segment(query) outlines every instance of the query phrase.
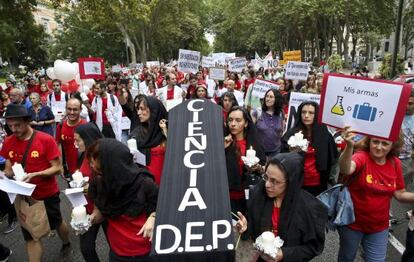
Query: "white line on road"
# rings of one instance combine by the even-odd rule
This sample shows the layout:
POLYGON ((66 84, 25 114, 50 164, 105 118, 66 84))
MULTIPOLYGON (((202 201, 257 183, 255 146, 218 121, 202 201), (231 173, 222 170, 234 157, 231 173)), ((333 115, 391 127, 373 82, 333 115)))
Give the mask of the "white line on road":
POLYGON ((390 233, 389 234, 389 238, 388 236, 389 241, 401 255, 402 255, 405 250, 405 249, 404 245, 395 238, 395 236, 390 233))

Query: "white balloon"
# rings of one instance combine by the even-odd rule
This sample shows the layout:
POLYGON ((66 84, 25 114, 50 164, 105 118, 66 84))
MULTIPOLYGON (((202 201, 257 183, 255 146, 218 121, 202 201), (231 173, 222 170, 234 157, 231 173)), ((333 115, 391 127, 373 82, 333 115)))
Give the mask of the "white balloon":
POLYGON ((54 79, 56 79, 56 77, 54 73, 54 69, 53 67, 49 67, 48 69, 47 67, 46 74, 49 78, 53 80, 54 79))
POLYGON ((82 85, 82 79, 81 81, 80 76, 78 72, 75 76, 75 78, 74 78, 77 84, 82 85))
POLYGON ((90 90, 92 87, 95 83, 94 79, 85 79, 83 80, 82 81, 84 86, 87 86, 90 90))
POLYGON ((66 83, 73 79, 74 79, 76 73, 73 65, 67 61, 57 60, 54 62, 54 70, 55 76, 59 79, 64 83, 66 83))
POLYGON ((74 66, 75 74, 79 74, 79 66, 78 62, 73 62, 72 64, 73 68, 74 66))

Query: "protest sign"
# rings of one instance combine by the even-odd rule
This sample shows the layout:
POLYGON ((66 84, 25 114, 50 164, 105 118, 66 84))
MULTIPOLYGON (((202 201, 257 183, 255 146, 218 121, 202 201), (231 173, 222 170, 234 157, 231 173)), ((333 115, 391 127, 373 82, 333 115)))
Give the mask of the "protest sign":
POLYGON ((214 61, 212 57, 208 57, 204 56, 202 58, 202 67, 211 68, 209 67, 214 67, 215 65, 214 61))
POLYGON ((209 71, 209 78, 215 80, 223 80, 223 82, 226 78, 226 70, 221 68, 210 68, 209 71))
POLYGON ((299 62, 289 61, 286 67, 285 79, 298 80, 307 80, 307 79, 309 72, 309 63, 305 62, 299 62))
POLYGON ((277 59, 271 59, 269 60, 264 60, 263 63, 262 63, 265 69, 275 68, 279 66, 279 60, 277 59))
POLYGON ((256 79, 253 85, 252 90, 251 96, 257 97, 261 99, 262 98, 263 98, 265 94, 271 88, 279 90, 279 85, 273 82, 265 80, 257 79, 256 79))
POLYGON ((112 70, 110 71, 115 72, 121 72, 122 70, 122 69, 121 65, 113 65, 112 68, 112 70))
POLYGON ((92 79, 90 78, 96 79, 105 80, 105 71, 104 60, 101 58, 87 57, 89 58, 80 58, 78 59, 79 69, 79 73, 80 79, 92 79))
POLYGON ((356 132, 394 141, 398 138, 403 119, 410 94, 411 88, 409 84, 400 83, 382 80, 378 80, 335 74, 325 74, 323 87, 321 97, 321 109, 319 113, 319 121, 333 127, 342 128, 346 126, 351 126, 356 132))
POLYGON ((236 58, 236 53, 225 53, 221 52, 223 53, 213 53, 212 56, 214 62, 221 65, 226 65, 227 63, 226 59, 227 60, 231 59, 236 58))
POLYGON ((283 57, 284 63, 286 63, 290 61, 295 61, 299 62, 302 61, 301 58, 301 50, 297 50, 293 51, 289 51, 283 52, 283 57))
POLYGON ((231 72, 241 73, 246 66, 247 62, 246 58, 242 57, 238 58, 236 58, 228 60, 229 70, 231 72))
POLYGON ((183 49, 179 49, 178 70, 179 71, 187 73, 197 73, 199 69, 200 57, 200 52, 196 51, 187 50, 183 49))
POLYGON ((158 67, 160 66, 160 62, 158 61, 147 61, 146 64, 146 66, 150 68, 153 67, 158 67))
POLYGON ((291 92, 290 95, 287 120, 286 130, 290 128, 294 125, 296 119, 295 119, 297 111, 298 108, 301 103, 307 101, 311 101, 315 102, 319 104, 320 100, 320 95, 318 94, 303 93, 295 92, 291 92))
POLYGON ((195 261, 201 257, 205 261, 224 261, 223 258, 228 258, 234 262, 234 240, 231 219, 231 215, 226 164, 225 160, 222 109, 213 103, 205 99, 192 99, 184 102, 172 109, 169 113, 169 124, 168 135, 175 139, 168 139, 161 183, 158 198, 152 248, 152 255, 157 255, 157 261, 195 261))

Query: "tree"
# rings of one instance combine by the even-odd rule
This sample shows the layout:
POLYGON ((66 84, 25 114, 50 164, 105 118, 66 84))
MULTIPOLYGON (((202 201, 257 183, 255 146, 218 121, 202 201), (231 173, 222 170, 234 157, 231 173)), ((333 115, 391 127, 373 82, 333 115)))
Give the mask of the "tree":
POLYGON ((0 17, 0 53, 3 59, 7 60, 12 67, 15 67, 20 64, 33 68, 45 63, 47 54, 45 50, 46 46, 47 38, 42 26, 36 25, 33 16, 32 12, 36 6, 36 0, 21 0, 17 1, 11 0, 4 0, 0 2, 0 11, 2 15, 0 17))

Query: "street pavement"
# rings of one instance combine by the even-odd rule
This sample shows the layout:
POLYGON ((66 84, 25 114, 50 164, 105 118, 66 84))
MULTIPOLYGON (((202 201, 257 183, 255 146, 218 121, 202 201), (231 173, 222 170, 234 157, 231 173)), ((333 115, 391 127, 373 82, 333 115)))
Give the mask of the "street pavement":
MULTIPOLYGON (((71 244, 71 249, 69 253, 63 254, 60 252, 61 246, 61 242, 58 236, 45 237, 43 240, 44 248, 43 261, 47 262, 68 261, 66 262, 83 261, 79 246, 79 238, 75 236, 72 229, 70 234, 71 244)), ((19 226, 15 231, 7 235, 0 233, 0 238, 0 242, 12 249, 13 253, 9 260, 11 262, 19 262, 28 261, 24 243, 19 226)), ((406 217, 406 211, 414 206, 410 204, 401 204, 393 200, 392 205, 392 211, 394 218, 397 218, 397 224, 391 226, 392 230, 391 234, 395 237, 398 242, 405 246, 405 235, 407 228, 408 219, 406 217)), ((326 236, 325 248, 322 254, 311 261, 317 262, 336 261, 339 243, 339 238, 337 232, 329 232, 326 236)), ((102 261, 108 261, 108 254, 109 250, 103 233, 101 229, 96 245, 97 251, 102 261)), ((252 248, 251 243, 241 241, 237 254, 237 261, 243 261, 250 262, 250 256, 252 248)), ((401 253, 389 242, 386 262, 387 261, 393 262, 401 260, 401 253)), ((62 192, 61 197, 61 207, 65 221, 69 223, 71 207, 69 202, 62 192)), ((7 222, 0 223, 0 232, 4 231, 7 226, 7 222)), ((64 183, 60 180, 60 187, 62 190, 65 188, 64 183)), ((359 254, 356 261, 364 261, 359 254)))

